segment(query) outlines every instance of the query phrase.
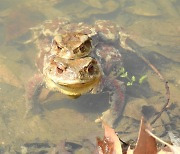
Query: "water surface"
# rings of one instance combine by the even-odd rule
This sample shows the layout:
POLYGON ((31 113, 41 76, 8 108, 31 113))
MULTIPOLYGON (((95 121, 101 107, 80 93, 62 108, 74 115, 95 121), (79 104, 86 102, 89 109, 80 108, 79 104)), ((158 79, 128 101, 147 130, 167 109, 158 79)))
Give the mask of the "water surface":
MULTIPOLYGON (((30 37, 30 28, 39 24, 48 19, 54 19, 58 17, 65 17, 82 22, 92 23, 99 19, 111 20, 116 23, 128 34, 130 39, 129 44, 139 53, 143 54, 160 72, 169 83, 171 100, 169 109, 164 112, 154 125, 156 135, 168 140, 167 132, 171 131, 178 135, 180 126, 178 122, 179 116, 180 71, 179 67, 180 65, 180 44, 180 4, 178 0, 160 0, 157 2, 153 0, 146 1, 140 0, 79 0, 75 1, 71 0, 41 0, 37 1, 33 0, 14 0, 13 2, 9 0, 0 0, 0 92, 0 153, 7 151, 11 153, 19 152, 25 150, 21 147, 30 143, 46 143, 53 146, 65 140, 84 146, 75 151, 78 153, 90 153, 91 143, 95 143, 96 136, 103 136, 103 129, 93 121, 102 114, 100 113, 108 108, 108 98, 107 94, 93 95, 88 94, 76 99, 69 98, 58 93, 52 94, 49 98, 42 102, 45 109, 43 115, 34 115, 29 118, 24 118, 26 110, 25 97, 25 86, 30 78, 37 72, 35 64, 35 58, 38 50, 33 43, 26 45, 22 44, 30 37), (88 141, 88 146, 86 146, 84 141, 88 141)), ((166 92, 164 84, 145 62, 134 53, 126 52, 123 53, 124 61, 124 66, 130 77, 135 76, 138 80, 142 75, 147 75, 147 79, 141 84, 135 81, 134 85, 127 87, 126 98, 126 106, 123 115, 117 124, 115 129, 124 141, 137 138, 139 120, 143 114, 149 120, 153 119, 153 114, 161 110, 166 101, 166 92)), ((45 145, 39 148, 47 151, 51 149, 45 145)), ((129 81, 124 80, 125 84, 129 81)))

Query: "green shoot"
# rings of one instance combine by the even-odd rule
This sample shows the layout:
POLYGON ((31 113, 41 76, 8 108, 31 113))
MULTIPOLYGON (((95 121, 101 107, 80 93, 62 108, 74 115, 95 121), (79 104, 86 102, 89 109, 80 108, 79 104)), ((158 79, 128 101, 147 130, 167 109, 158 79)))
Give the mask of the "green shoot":
MULTIPOLYGON (((126 85, 128 86, 132 86, 135 81, 136 81, 136 77, 134 76, 129 77, 128 74, 128 72, 124 69, 126 68, 122 67, 119 72, 119 76, 123 78, 126 78, 128 81, 126 85)), ((139 84, 142 84, 147 77, 147 75, 142 75, 144 76, 141 76, 139 80, 139 84)))
POLYGON ((141 78, 139 80, 139 84, 141 84, 147 79, 147 75, 145 75, 141 76, 141 78))

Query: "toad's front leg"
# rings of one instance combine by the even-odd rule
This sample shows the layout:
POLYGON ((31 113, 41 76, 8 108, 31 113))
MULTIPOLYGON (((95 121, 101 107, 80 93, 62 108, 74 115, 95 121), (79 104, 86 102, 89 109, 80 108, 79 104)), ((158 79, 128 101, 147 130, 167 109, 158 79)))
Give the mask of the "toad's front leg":
POLYGON ((26 112, 25 117, 27 117, 32 113, 40 113, 42 110, 42 108, 39 102, 39 97, 41 93, 44 86, 43 77, 43 75, 41 74, 35 74, 28 82, 27 86, 26 87, 26 92, 25 96, 26 100, 26 112))
POLYGON ((105 79, 104 83, 106 86, 104 87, 109 89, 108 90, 110 96, 109 100, 110 106, 110 108, 104 112, 103 112, 101 117, 95 120, 95 122, 99 122, 103 121, 110 125, 109 126, 113 127, 114 124, 118 118, 122 115, 125 103, 125 87, 124 83, 116 79, 105 79))

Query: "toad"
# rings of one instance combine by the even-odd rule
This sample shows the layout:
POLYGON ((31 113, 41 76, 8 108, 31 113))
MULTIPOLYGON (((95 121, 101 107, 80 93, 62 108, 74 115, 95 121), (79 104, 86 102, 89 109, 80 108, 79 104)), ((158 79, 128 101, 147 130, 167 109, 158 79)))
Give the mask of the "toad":
POLYGON ((119 80, 118 73, 123 66, 121 52, 123 49, 119 42, 120 36, 119 27, 110 21, 106 20, 99 20, 94 23, 94 25, 90 25, 82 22, 78 23, 63 19, 58 19, 52 20, 45 21, 42 25, 32 28, 35 42, 39 50, 37 58, 37 67, 39 71, 29 82, 26 94, 27 105, 28 107, 27 112, 33 111, 33 109, 39 107, 38 99, 42 89, 44 86, 52 91, 57 91, 67 95, 76 97, 86 93, 90 93, 95 94, 103 92, 107 92, 109 95, 109 100, 110 108, 103 112, 101 117, 96 119, 95 122, 100 122, 103 120, 112 127, 115 122, 122 114, 125 103, 125 86, 123 82, 119 80))

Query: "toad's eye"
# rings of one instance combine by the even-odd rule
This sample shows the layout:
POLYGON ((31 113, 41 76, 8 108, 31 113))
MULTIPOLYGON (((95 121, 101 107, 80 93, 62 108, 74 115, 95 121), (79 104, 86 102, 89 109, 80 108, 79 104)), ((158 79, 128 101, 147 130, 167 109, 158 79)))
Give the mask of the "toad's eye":
POLYGON ((84 42, 84 46, 88 48, 91 48, 92 47, 91 40, 89 38, 88 40, 84 42))
POLYGON ((58 73, 60 74, 64 72, 67 68, 67 65, 63 63, 59 63, 55 66, 58 66, 56 68, 58 73))
POLYGON ((80 46, 79 50, 83 53, 90 50, 90 49, 92 45, 91 44, 91 40, 90 39, 86 41, 80 46))
POLYGON ((57 66, 57 71, 59 74, 63 73, 63 69, 62 69, 58 67, 57 66))
POLYGON ((91 73, 91 76, 94 72, 94 67, 95 66, 91 65, 88 67, 88 71, 90 75, 91 73))
POLYGON ((82 53, 86 51, 86 46, 85 48, 84 43, 81 47, 80 45, 80 48, 79 48, 82 53))

